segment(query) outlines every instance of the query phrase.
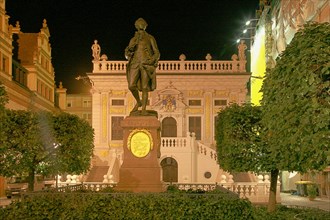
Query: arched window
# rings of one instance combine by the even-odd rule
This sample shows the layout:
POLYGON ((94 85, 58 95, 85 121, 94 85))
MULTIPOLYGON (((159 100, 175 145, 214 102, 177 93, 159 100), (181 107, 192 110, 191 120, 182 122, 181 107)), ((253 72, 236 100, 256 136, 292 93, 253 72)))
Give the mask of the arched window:
POLYGON ((162 178, 164 182, 178 182, 178 164, 176 160, 171 157, 166 157, 168 158, 164 158, 161 162, 162 171, 162 178))
POLYGON ((176 120, 172 117, 167 117, 162 120, 162 125, 161 136, 164 137, 177 137, 177 124, 176 120))

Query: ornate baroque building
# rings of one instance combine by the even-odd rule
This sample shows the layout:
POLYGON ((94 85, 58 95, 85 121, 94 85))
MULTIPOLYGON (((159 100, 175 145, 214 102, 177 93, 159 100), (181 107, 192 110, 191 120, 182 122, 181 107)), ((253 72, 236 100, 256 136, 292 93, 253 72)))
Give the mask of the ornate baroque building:
MULTIPOLYGON (((217 161, 217 157, 215 149, 215 123, 218 112, 231 103, 245 103, 247 96, 247 85, 250 75, 245 69, 246 61, 243 55, 245 49, 241 49, 238 55, 233 55, 232 60, 224 61, 212 60, 211 54, 207 54, 205 60, 197 61, 187 61, 185 55, 181 55, 178 61, 160 61, 157 70, 157 89, 149 94, 149 104, 147 108, 158 111, 158 118, 161 123, 161 154, 160 163, 163 169, 163 178, 164 182, 199 183, 208 183, 221 182, 221 174, 230 175, 220 170, 217 161)), ((99 173, 98 179, 88 179, 88 181, 102 181, 104 175, 111 175, 114 182, 118 182, 118 170, 121 164, 123 149, 123 135, 120 123, 129 113, 135 104, 134 99, 127 87, 126 72, 126 61, 109 61, 104 53, 99 59, 98 55, 93 61, 93 71, 87 74, 92 85, 92 124, 95 131, 95 154, 90 175, 95 177, 95 173, 99 173)), ((70 111, 72 106, 67 95, 66 111, 70 111)), ((254 178, 246 175, 249 181, 254 178)))
MULTIPOLYGON (((221 61, 213 60, 210 54, 206 55, 205 60, 187 61, 185 55, 180 55, 179 60, 164 61, 160 60, 157 69, 157 88, 149 96, 147 109, 158 111, 158 119, 161 123, 161 142, 159 163, 162 169, 162 181, 169 183, 175 183, 183 187, 209 185, 214 187, 215 183, 222 185, 238 193, 242 197, 246 196, 253 202, 264 202, 268 200, 269 184, 269 176, 256 176, 250 173, 228 173, 219 168, 217 154, 215 148, 215 125, 218 113, 232 103, 242 104, 248 100, 248 92, 247 85, 250 78, 250 73, 246 71, 246 58, 244 54, 247 47, 243 42, 238 48, 238 55, 234 54, 231 60, 221 61)), ((93 70, 83 79, 91 81, 91 96, 84 94, 66 94, 65 88, 59 88, 59 106, 66 111, 86 117, 91 113, 92 125, 95 133, 94 154, 90 172, 86 175, 77 177, 68 177, 63 184, 80 181, 87 183, 117 183, 119 179, 119 170, 122 163, 124 149, 123 142, 123 132, 120 124, 123 119, 128 116, 135 104, 135 100, 128 89, 126 74, 126 67, 127 61, 109 60, 105 54, 101 56, 93 51, 93 70)), ((100 45, 94 44, 92 48, 101 49, 100 45)), ((279 192, 276 200, 280 202, 279 192)))

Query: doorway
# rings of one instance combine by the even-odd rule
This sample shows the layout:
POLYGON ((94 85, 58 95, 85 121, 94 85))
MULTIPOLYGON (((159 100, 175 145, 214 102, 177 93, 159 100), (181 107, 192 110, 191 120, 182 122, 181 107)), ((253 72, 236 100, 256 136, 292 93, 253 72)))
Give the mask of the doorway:
POLYGON ((171 157, 166 157, 161 161, 162 173, 162 178, 164 182, 170 182, 170 183, 174 182, 178 182, 178 164, 176 160, 171 157))

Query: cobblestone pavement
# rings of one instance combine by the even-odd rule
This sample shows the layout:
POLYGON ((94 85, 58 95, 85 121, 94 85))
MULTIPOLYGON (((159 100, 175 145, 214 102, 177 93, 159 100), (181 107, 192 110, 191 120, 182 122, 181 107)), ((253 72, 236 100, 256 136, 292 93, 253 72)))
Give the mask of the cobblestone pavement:
POLYGON ((294 206, 301 207, 305 207, 316 208, 328 211, 330 211, 330 198, 322 198, 318 197, 314 199, 316 200, 310 201, 308 197, 304 197, 296 195, 292 195, 288 193, 281 193, 281 204, 284 205, 291 207, 296 207, 294 206))

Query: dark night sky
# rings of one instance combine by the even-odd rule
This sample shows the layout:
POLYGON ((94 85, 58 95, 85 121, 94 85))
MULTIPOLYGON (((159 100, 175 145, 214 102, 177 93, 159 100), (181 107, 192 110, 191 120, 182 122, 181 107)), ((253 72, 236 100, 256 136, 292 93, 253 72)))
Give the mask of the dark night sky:
POLYGON ((253 18, 258 7, 259 0, 158 0, 151 1, 140 0, 6 0, 6 10, 10 18, 10 24, 14 25, 16 21, 20 21, 21 31, 27 33, 34 33, 39 32, 45 17, 51 34, 50 41, 52 48, 52 61, 55 71, 55 77, 57 85, 62 80, 64 87, 68 88, 68 93, 87 92, 90 88, 82 82, 74 79, 79 75, 84 75, 92 70, 92 54, 91 49, 94 39, 98 40, 101 47, 101 54, 106 54, 110 60, 124 60, 124 50, 135 31, 134 23, 137 18, 142 17, 148 22, 147 32, 153 35, 157 41, 161 56, 161 60, 178 60, 179 55, 184 53, 188 60, 204 60, 207 53, 210 53, 215 60, 229 60, 232 54, 237 52, 235 41, 240 35, 246 20, 253 18))

